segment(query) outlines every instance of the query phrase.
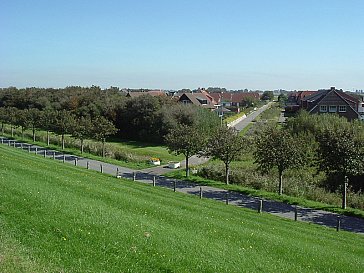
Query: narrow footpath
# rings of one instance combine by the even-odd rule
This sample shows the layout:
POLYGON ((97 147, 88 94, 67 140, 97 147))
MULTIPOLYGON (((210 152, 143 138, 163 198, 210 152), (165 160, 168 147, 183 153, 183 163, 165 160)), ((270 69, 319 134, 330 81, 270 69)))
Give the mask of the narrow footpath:
MULTIPOLYGON (((25 152, 32 153, 52 159, 62 161, 66 164, 72 164, 77 166, 94 170, 117 177, 131 179, 140 182, 168 188, 179 192, 196 195, 204 198, 208 198, 227 203, 231 205, 257 210, 261 207, 261 199, 234 192, 208 186, 202 186, 198 184, 185 181, 167 178, 161 175, 155 175, 151 170, 154 168, 138 171, 106 163, 99 161, 62 153, 54 150, 48 150, 43 147, 13 140, 4 137, 0 137, 0 143, 17 149, 21 149, 25 152)), ((269 200, 262 200, 262 211, 268 213, 294 220, 309 222, 333 228, 337 227, 339 221, 341 229, 357 233, 364 234, 364 219, 341 215, 325 211, 293 206, 285 203, 269 200)))

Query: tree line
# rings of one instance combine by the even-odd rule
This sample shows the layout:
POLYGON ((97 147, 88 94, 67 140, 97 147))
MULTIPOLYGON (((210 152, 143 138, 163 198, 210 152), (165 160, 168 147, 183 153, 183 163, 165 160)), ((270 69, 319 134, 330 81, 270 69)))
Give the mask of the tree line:
POLYGON ((177 130, 170 132, 166 137, 166 142, 171 152, 186 155, 186 176, 189 176, 188 165, 188 158, 194 154, 211 157, 222 161, 225 166, 225 183, 229 184, 230 163, 240 158, 245 153, 252 152, 259 171, 266 173, 274 169, 278 172, 278 193, 282 194, 284 190, 283 175, 288 169, 297 168, 303 169, 308 167, 315 168, 317 172, 324 172, 326 176, 325 187, 332 191, 339 190, 346 177, 356 190, 363 190, 364 168, 364 124, 360 122, 349 122, 344 118, 334 115, 310 115, 306 112, 302 112, 295 118, 289 119, 286 125, 268 125, 251 136, 240 136, 236 130, 223 126, 212 131, 210 135, 201 136, 197 128, 182 126, 177 130))

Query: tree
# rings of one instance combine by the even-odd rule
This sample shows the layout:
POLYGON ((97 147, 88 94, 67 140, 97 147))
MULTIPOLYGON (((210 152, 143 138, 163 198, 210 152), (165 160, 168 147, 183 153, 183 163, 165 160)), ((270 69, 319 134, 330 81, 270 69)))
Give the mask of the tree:
POLYGON ((93 128, 92 132, 94 136, 94 138, 101 141, 102 143, 102 157, 105 157, 105 147, 106 137, 114 134, 118 131, 114 124, 105 118, 101 116, 96 118, 93 122, 93 128))
POLYGON ((41 115, 40 110, 39 110, 35 108, 30 108, 26 113, 27 124, 31 127, 32 131, 33 142, 37 141, 36 140, 35 132, 37 127, 39 127, 41 123, 41 118, 40 120, 41 115))
POLYGON ((264 91, 261 99, 264 100, 272 100, 274 99, 274 95, 273 91, 264 91))
POLYGON ((24 109, 26 110, 17 110, 15 111, 16 121, 16 125, 20 126, 21 128, 21 136, 23 140, 24 138, 24 130, 25 130, 30 127, 30 124, 28 118, 28 109, 24 109))
POLYGON ((91 118, 87 116, 88 117, 84 117, 76 118, 75 121, 74 125, 72 127, 72 136, 80 140, 80 148, 81 154, 83 153, 84 149, 84 141, 87 137, 91 137, 92 135, 93 124, 91 118))
POLYGON ((328 176, 335 175, 339 177, 340 181, 344 181, 345 176, 356 175, 364 173, 364 149, 363 145, 364 141, 364 128, 358 122, 357 125, 349 123, 345 126, 334 128, 327 128, 320 132, 317 139, 319 146, 318 150, 319 162, 319 169, 325 172, 328 176))
POLYGON ((54 118, 53 129, 57 134, 61 135, 61 142, 62 150, 66 149, 65 148, 65 141, 64 137, 66 133, 67 134, 71 132, 72 126, 74 123, 74 117, 70 112, 65 110, 60 110, 62 111, 56 111, 55 114, 54 118))
POLYGON ((6 111, 4 107, 0 107, 0 115, 1 127, 1 131, 3 137, 4 134, 4 126, 7 120, 7 116, 6 111))
POLYGON ((229 184, 230 163, 238 158, 243 152, 246 146, 247 140, 240 136, 239 135, 238 131, 233 128, 230 128, 226 126, 222 126, 214 133, 207 143, 206 148, 204 155, 213 157, 214 159, 218 159, 224 162, 225 166, 225 180, 226 184, 229 184))
POLYGON ((274 126, 269 126, 257 135, 255 141, 255 152, 254 150, 255 161, 258 165, 260 170, 264 172, 270 171, 273 167, 277 167, 279 178, 279 195, 283 193, 283 172, 288 169, 305 165, 305 160, 306 156, 305 149, 305 143, 298 137, 294 137, 289 132, 274 126))
POLYGON ((207 137, 202 134, 199 129, 195 126, 180 125, 173 129, 165 136, 165 141, 168 148, 171 153, 173 152, 178 155, 183 154, 186 160, 186 177, 190 176, 189 175, 189 158, 193 155, 203 150, 205 144, 207 139, 207 137))
POLYGON ((55 114, 57 114, 53 111, 48 109, 43 111, 40 114, 40 127, 47 131, 47 146, 51 145, 50 144, 50 131, 52 130, 54 121, 55 121, 55 114))

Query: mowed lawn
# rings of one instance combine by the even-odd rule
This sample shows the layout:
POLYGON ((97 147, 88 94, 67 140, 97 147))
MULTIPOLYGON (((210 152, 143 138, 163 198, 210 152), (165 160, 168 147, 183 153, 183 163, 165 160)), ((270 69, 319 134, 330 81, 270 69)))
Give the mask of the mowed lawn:
POLYGON ((150 158, 151 157, 159 158, 162 164, 166 164, 170 161, 180 161, 184 159, 184 155, 177 155, 169 153, 167 147, 159 145, 153 144, 144 143, 136 141, 131 141, 116 139, 112 139, 107 143, 110 145, 121 147, 123 151, 133 154, 150 158))
POLYGON ((364 267, 364 236, 322 227, 311 224, 289 221, 266 214, 262 214, 213 201, 177 193, 170 190, 120 179, 47 159, 18 150, 0 145, 0 272, 362 272, 364 267))

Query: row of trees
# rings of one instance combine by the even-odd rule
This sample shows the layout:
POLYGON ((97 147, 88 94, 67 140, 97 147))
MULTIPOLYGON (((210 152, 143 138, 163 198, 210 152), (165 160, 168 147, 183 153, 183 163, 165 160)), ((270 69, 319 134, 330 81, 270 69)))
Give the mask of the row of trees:
POLYGON ((26 88, 25 89, 9 88, 0 89, 0 108, 13 107, 22 110, 36 110, 48 112, 63 111, 67 111, 78 117, 83 117, 87 119, 95 120, 102 117, 112 122, 117 129, 120 138, 134 140, 141 140, 145 142, 163 143, 165 135, 179 124, 199 124, 200 127, 215 126, 219 123, 216 114, 210 112, 194 106, 183 106, 169 97, 153 97, 147 94, 142 96, 129 98, 117 88, 113 87, 103 90, 98 86, 86 87, 73 86, 62 89, 26 88))
POLYGON ((11 124, 11 134, 14 135, 14 128, 21 127, 22 137, 24 137, 24 131, 28 129, 32 130, 33 141, 36 141, 36 130, 40 129, 47 131, 47 145, 49 145, 49 135, 51 131, 61 136, 61 144, 63 150, 65 147, 65 135, 70 134, 77 139, 80 140, 80 149, 83 154, 85 139, 93 139, 101 141, 103 144, 102 155, 105 156, 105 151, 104 147, 106 137, 115 134, 117 130, 111 121, 102 116, 100 116, 93 118, 89 116, 78 116, 67 110, 46 110, 42 111, 35 108, 21 110, 14 107, 4 107, 0 109, 0 117, 2 132, 4 135, 4 124, 11 124))
MULTIPOLYGON (((269 172, 273 169, 277 170, 279 183, 278 190, 279 194, 283 194, 283 175, 286 170, 293 168, 315 167, 318 172, 323 171, 326 175, 326 187, 334 191, 338 189, 347 176, 354 185, 355 180, 363 179, 364 173, 364 124, 360 122, 349 122, 344 118, 333 115, 310 115, 303 111, 295 118, 289 119, 286 126, 269 125, 251 137, 241 137, 234 129, 223 126, 207 135, 202 136, 197 128, 189 126, 182 126, 166 135, 166 142, 171 152, 182 154, 186 157, 186 176, 188 176, 188 158, 194 154, 213 157, 224 162, 225 166, 225 183, 229 184, 230 163, 239 158, 245 152, 253 151, 254 157, 259 170, 263 172, 269 172)), ((363 185, 359 183, 357 189, 364 189, 363 185)))

